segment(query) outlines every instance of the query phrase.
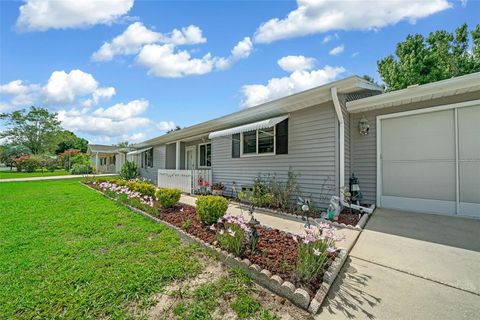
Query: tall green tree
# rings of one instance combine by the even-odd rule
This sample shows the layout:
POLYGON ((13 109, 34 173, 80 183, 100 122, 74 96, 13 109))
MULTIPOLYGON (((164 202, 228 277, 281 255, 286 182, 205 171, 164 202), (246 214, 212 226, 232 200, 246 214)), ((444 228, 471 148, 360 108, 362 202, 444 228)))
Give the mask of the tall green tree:
POLYGON ((84 153, 87 151, 88 145, 88 141, 78 136, 72 132, 67 130, 62 130, 64 131, 59 132, 57 139, 58 143, 55 150, 55 154, 60 154, 66 150, 73 149, 77 149, 84 153))
POLYGON ((34 154, 51 153, 55 147, 60 130, 61 132, 60 123, 57 118, 57 114, 48 112, 46 108, 39 108, 32 106, 28 111, 24 110, 12 111, 14 112, 0 114, 0 120, 3 120, 6 124, 5 130, 0 132, 0 138, 5 138, 11 145, 20 145, 26 147, 34 154))
POLYGON ((402 89, 415 84, 424 84, 480 71, 480 25, 477 25, 470 33, 472 40, 472 47, 469 46, 470 40, 467 24, 464 24, 456 29, 454 34, 441 30, 430 33, 426 38, 419 34, 412 35, 408 35, 405 41, 398 43, 396 48, 395 55, 390 55, 382 59, 377 62, 378 71, 388 91, 402 89))

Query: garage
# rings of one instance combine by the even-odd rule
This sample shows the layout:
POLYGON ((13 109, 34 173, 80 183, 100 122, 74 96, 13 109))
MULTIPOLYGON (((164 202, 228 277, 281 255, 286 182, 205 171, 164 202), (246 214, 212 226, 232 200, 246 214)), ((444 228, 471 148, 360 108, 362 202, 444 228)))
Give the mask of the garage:
POLYGON ((473 102, 435 107, 377 116, 377 204, 381 207, 421 212, 476 217, 480 217, 480 104, 473 102))

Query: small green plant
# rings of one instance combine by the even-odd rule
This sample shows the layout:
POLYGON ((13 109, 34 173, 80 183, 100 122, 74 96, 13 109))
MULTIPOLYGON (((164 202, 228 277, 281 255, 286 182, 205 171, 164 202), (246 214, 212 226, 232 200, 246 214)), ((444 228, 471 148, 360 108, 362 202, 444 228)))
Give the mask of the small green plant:
POLYGON ((250 295, 240 294, 230 305, 240 319, 251 318, 260 310, 260 303, 252 298, 250 295))
POLYGON ((240 256, 242 251, 243 243, 245 237, 244 232, 241 227, 237 224, 233 223, 225 224, 225 229, 221 229, 216 233, 216 238, 222 248, 235 255, 240 256))
POLYGON ((224 215, 228 207, 228 200, 220 196, 206 195, 208 196, 199 196, 196 201, 196 206, 197 216, 200 221, 204 223, 209 225, 216 222, 220 218, 224 215))
POLYGON ((191 224, 191 220, 187 218, 182 224, 182 228, 184 231, 188 231, 189 228, 191 224))
POLYGON ((138 169, 136 164, 132 161, 125 161, 125 162, 122 166, 120 173, 120 175, 123 179, 128 180, 134 179, 138 177, 138 169))
POLYGON ((174 206, 180 199, 181 194, 181 190, 172 188, 161 188, 156 191, 156 196, 158 201, 163 208, 170 208, 174 206))
POLYGON ((335 230, 328 224, 324 224, 319 228, 323 231, 320 232, 314 228, 310 227, 305 228, 305 235, 301 237, 298 247, 298 254, 297 271, 299 278, 308 283, 309 283, 317 276, 321 273, 328 260, 328 254, 336 251, 335 242, 343 240, 343 238, 335 237, 335 230))

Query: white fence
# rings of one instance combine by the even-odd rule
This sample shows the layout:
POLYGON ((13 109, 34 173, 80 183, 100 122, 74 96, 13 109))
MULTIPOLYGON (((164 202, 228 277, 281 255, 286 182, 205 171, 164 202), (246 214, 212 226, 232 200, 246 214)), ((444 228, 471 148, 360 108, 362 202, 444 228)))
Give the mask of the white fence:
POLYGON ((212 173, 210 169, 189 170, 158 169, 158 188, 177 188, 186 193, 193 194, 206 193, 204 192, 210 191, 212 182, 212 173))

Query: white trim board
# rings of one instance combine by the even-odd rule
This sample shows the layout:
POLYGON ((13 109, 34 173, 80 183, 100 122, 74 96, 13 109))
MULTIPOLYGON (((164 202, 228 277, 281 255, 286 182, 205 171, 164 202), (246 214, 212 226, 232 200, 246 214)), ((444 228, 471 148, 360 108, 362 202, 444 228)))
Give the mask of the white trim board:
POLYGON ((378 207, 390 207, 400 209, 425 212, 442 213, 453 212, 457 215, 476 217, 480 217, 480 204, 460 202, 459 185, 459 162, 458 145, 459 147, 457 112, 458 108, 480 106, 480 100, 473 100, 471 101, 444 105, 382 115, 376 117, 376 182, 376 201, 378 207), (456 200, 451 202, 454 208, 451 207, 450 201, 446 201, 422 199, 403 198, 399 197, 382 196, 382 154, 381 145, 382 129, 381 122, 382 120, 446 110, 453 110, 455 111, 455 158, 456 174, 455 179, 456 191, 456 200))

